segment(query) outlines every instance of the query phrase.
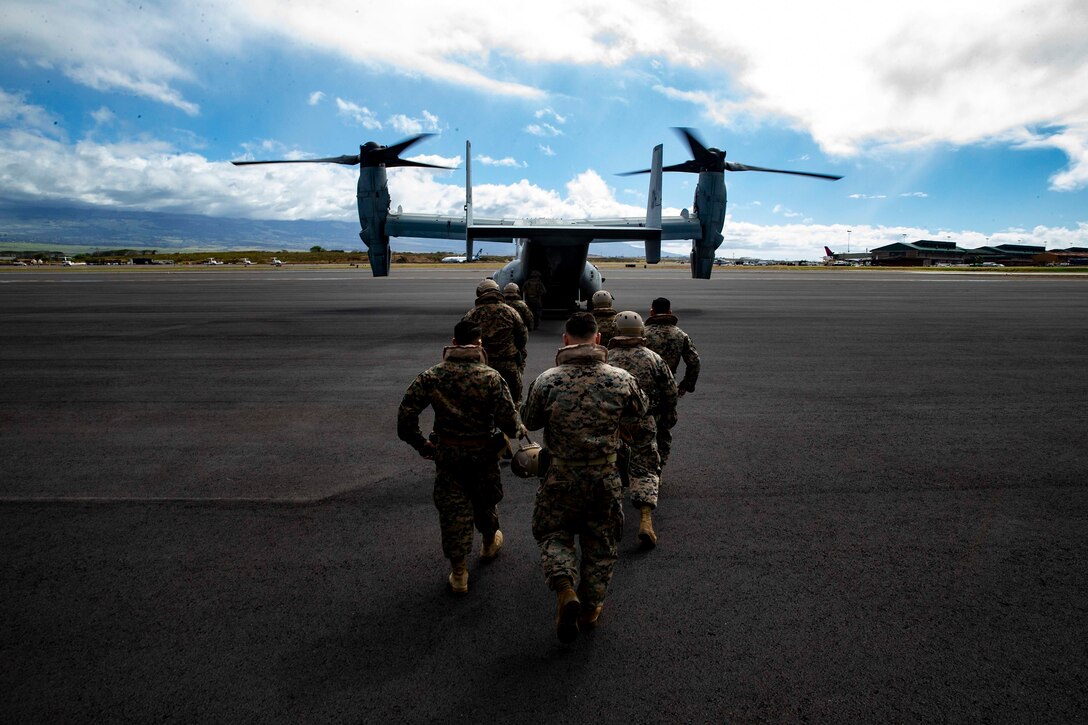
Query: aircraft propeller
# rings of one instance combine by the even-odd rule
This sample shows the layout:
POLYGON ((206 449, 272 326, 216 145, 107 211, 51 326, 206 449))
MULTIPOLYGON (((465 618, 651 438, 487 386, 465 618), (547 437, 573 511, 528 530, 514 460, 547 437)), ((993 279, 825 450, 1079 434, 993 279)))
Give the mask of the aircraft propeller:
MULTIPOLYGON (((774 169, 725 161, 726 152, 713 147, 707 148, 695 134, 694 129, 684 128, 673 129, 686 141, 694 158, 681 164, 662 167, 662 172, 684 172, 693 173, 735 171, 757 171, 806 176, 831 180, 839 180, 842 176, 809 172, 774 169)), ((617 175, 626 176, 648 173, 650 169, 624 172, 617 175)))
POLYGON ((398 155, 416 143, 435 134, 423 133, 408 138, 392 146, 384 146, 372 141, 360 146, 360 153, 355 155, 345 155, 315 159, 251 161, 231 161, 235 166, 280 163, 333 163, 345 165, 360 165, 364 168, 382 166, 387 167, 417 167, 446 169, 453 168, 403 159, 398 155))

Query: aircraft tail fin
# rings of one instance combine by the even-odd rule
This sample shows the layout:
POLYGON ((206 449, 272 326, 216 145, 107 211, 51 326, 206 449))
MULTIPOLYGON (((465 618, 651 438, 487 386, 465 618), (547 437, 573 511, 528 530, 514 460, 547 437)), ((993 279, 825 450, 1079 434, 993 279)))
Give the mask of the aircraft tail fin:
POLYGON ((825 254, 828 257, 833 257, 834 253, 832 252, 828 246, 824 246, 825 254))
MULTIPOLYGON (((663 147, 660 143, 653 150, 650 178, 647 201, 646 228, 660 229, 662 225, 662 161, 663 147)), ((656 264, 660 261, 661 249, 660 237, 655 240, 646 240, 645 245, 646 260, 648 264, 656 264)))
POLYGON ((466 139, 466 172, 465 187, 466 199, 465 203, 466 221, 466 260, 470 260, 474 259, 473 252, 473 240, 469 232, 473 224, 472 191, 471 164, 471 141, 466 139))

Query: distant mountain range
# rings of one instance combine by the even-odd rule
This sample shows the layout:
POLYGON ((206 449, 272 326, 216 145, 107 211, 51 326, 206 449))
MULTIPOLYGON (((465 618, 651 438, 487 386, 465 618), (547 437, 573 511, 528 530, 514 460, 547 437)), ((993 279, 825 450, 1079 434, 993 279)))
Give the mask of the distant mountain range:
MULTIPOLYGON (((256 250, 279 251, 302 251, 320 245, 323 249, 365 250, 355 222, 258 220, 177 213, 125 211, 96 208, 33 206, 0 202, 0 249, 55 251, 78 253, 100 249, 153 249, 160 252, 256 250)), ((396 238, 390 243, 395 251, 444 251, 464 253, 464 243, 452 240, 396 238)), ((595 256, 642 256, 642 244, 610 243, 594 246, 595 256)), ((486 254, 510 255, 512 251, 510 244, 480 243, 486 254)), ((663 252, 663 256, 685 256, 663 252)))

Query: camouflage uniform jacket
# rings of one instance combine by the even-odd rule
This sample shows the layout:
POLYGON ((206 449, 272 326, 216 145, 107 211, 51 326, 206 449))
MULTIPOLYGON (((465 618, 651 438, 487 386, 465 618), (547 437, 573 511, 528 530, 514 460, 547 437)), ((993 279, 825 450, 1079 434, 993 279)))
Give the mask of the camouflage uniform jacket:
POLYGON ((545 371, 531 384, 521 412, 523 423, 531 430, 544 428, 545 446, 555 457, 571 460, 590 460, 616 453, 622 439, 642 445, 654 438, 655 428, 652 417, 648 413, 648 402, 634 377, 626 371, 607 364, 607 349, 595 344, 582 344, 560 348, 556 357, 557 366, 545 371))
POLYGON ((677 387, 672 371, 660 356, 645 346, 644 338, 637 336, 619 336, 612 339, 609 345, 608 360, 609 364, 625 369, 637 379, 650 404, 650 412, 654 417, 659 427, 671 428, 676 424, 677 387))
POLYGON ((505 303, 502 293, 498 290, 490 290, 477 298, 475 307, 464 315, 463 320, 472 320, 481 326, 483 346, 492 362, 514 360, 520 355, 524 359, 527 340, 527 328, 520 315, 517 311, 505 303))
POLYGON ((505 296, 506 303, 517 311, 521 317, 527 328, 532 328, 534 319, 533 314, 527 304, 520 298, 516 296, 505 296))
POLYGON ((531 278, 529 278, 522 287, 525 298, 530 299, 538 299, 542 300, 547 293, 544 283, 538 278, 531 278))
POLYGON ((598 308, 591 311, 597 321, 598 331, 601 335, 600 344, 607 347, 609 343, 617 334, 617 329, 615 323, 615 318, 618 313, 614 308, 598 308))
POLYGON ((434 410, 434 430, 438 435, 471 439, 482 439, 490 437, 496 427, 512 439, 518 433, 518 416, 508 388, 499 373, 487 365, 484 351, 478 346, 452 346, 444 349, 442 362, 419 374, 408 388, 399 407, 397 427, 398 437, 418 449, 425 441, 419 427, 419 415, 429 404, 434 410))
POLYGON ((700 365, 698 352, 687 334, 677 326, 677 316, 664 314, 662 315, 651 315, 645 322, 645 332, 646 346, 662 357, 675 375, 681 358, 685 361, 685 376, 678 384, 678 388, 686 392, 693 392, 699 375, 700 365))

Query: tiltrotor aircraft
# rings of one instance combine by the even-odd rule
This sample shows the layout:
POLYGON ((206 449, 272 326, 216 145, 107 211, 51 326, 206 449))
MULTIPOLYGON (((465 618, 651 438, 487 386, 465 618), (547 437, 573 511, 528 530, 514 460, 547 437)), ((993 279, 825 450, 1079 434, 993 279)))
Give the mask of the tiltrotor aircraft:
POLYGON ((725 161, 726 152, 704 146, 691 129, 680 128, 675 130, 685 139, 694 158, 681 164, 662 167, 662 145, 654 147, 650 168, 625 174, 650 173, 646 217, 569 220, 474 218, 472 206, 471 143, 466 143, 466 199, 464 216, 414 214, 391 210, 386 168, 399 167, 449 168, 400 158, 402 152, 431 134, 420 134, 386 147, 371 141, 360 147, 358 155, 299 160, 235 161, 235 165, 282 163, 332 163, 360 166, 357 196, 361 240, 367 245, 373 276, 388 276, 390 265, 389 241, 391 237, 462 239, 466 244, 465 258, 472 258, 475 241, 514 242, 519 250, 517 257, 492 276, 501 287, 510 282, 523 285, 533 272, 540 272, 548 291, 545 308, 571 310, 579 299, 588 299, 603 285, 600 273, 588 259, 589 244, 595 241, 644 240, 647 264, 660 262, 661 240, 692 240, 691 269, 693 278, 710 279, 716 249, 721 245, 727 198, 724 171, 762 171, 836 180, 841 176, 765 168, 725 161), (684 209, 680 216, 662 218, 661 201, 662 173, 666 171, 699 173, 692 212, 684 209))

